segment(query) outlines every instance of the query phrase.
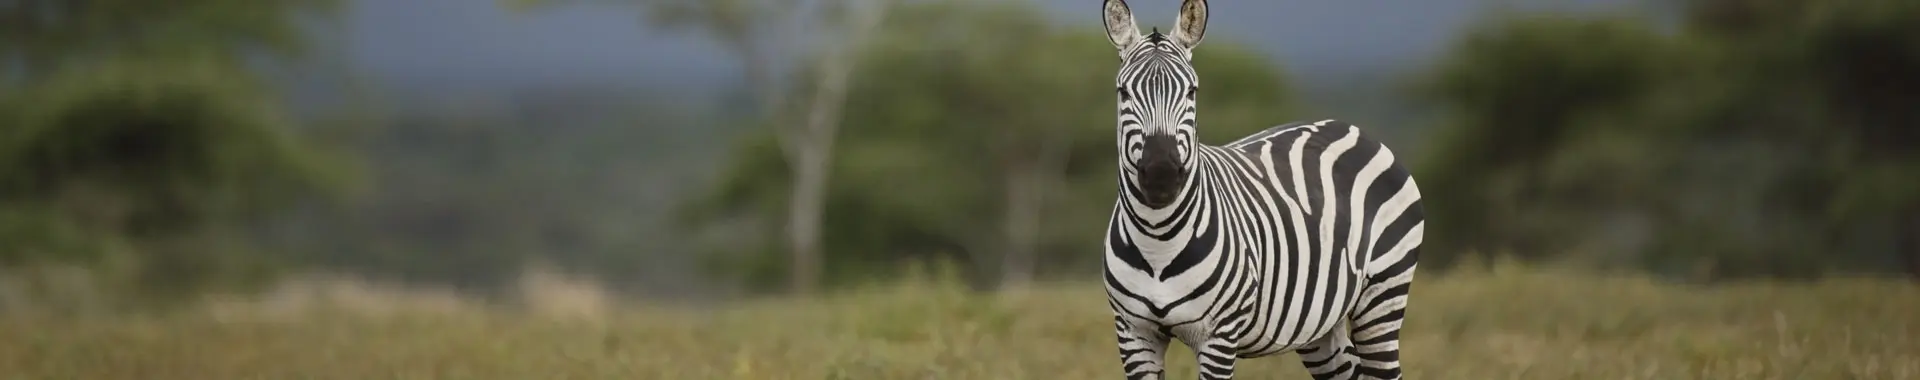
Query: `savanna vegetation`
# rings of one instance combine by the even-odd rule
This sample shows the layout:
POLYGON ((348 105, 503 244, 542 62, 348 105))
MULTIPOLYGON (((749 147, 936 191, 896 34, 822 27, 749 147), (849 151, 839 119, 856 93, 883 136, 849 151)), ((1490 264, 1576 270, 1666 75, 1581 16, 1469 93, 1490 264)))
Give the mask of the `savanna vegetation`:
MULTIPOLYGON (((858 287, 821 298, 768 299, 709 310, 607 307, 589 285, 549 280, 528 285, 544 303, 505 310, 437 293, 348 288, 320 292, 303 302, 228 304, 202 312, 116 321, 0 322, 0 368, 19 378, 130 379, 513 379, 536 378, 601 379, 662 378, 689 379, 1109 379, 1121 376, 1099 287, 1047 285, 999 294, 973 292, 958 276, 922 275, 884 286, 858 287)), ((1900 283, 1832 279, 1813 284, 1743 283, 1702 288, 1635 276, 1602 277, 1502 264, 1426 278, 1418 289, 1402 345, 1409 379, 1905 379, 1920 376, 1920 319, 1920 290, 1900 283)), ((1294 356, 1285 355, 1241 362, 1240 373, 1257 379, 1309 379, 1294 356)), ((1193 374, 1191 351, 1170 349, 1170 374, 1193 374)))
MULTIPOLYGON (((0 378, 168 379, 283 378, 1109 378, 1119 373, 1098 286, 1099 228, 1113 199, 1112 74, 1118 61, 1093 22, 1065 22, 1024 1, 502 1, 499 5, 527 15, 586 3, 638 15, 663 33, 702 37, 740 63, 739 86, 712 100, 662 96, 620 86, 481 99, 435 99, 373 88, 325 105, 296 101, 283 72, 318 69, 328 52, 309 24, 333 22, 352 2, 318 0, 137 2, 0 1, 0 378), (925 262, 949 263, 936 277, 914 268, 925 262)), ((1420 180, 1430 222, 1404 345, 1409 375, 1416 378, 1893 379, 1920 377, 1920 198, 1920 58, 1920 3, 1894 0, 1685 0, 1625 10, 1550 15, 1493 13, 1455 39, 1436 62, 1393 73, 1394 87, 1369 95, 1409 125, 1365 125, 1399 153, 1420 180)), ((1337 117, 1301 90, 1314 79, 1229 34, 1217 34, 1197 51, 1202 142, 1219 143, 1284 121, 1337 117)), ((1305 379, 1292 357, 1250 361, 1242 373, 1305 379)), ((1193 363, 1176 349, 1176 372, 1193 363)))

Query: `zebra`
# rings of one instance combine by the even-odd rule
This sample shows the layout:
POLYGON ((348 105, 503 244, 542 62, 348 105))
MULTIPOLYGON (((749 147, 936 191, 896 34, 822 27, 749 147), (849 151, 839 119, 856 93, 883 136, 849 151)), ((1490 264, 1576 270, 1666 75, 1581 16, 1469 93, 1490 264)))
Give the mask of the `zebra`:
POLYGON ((1117 77, 1119 189, 1106 232, 1104 278, 1123 370, 1129 379, 1165 378, 1165 350, 1173 339, 1193 349, 1202 379, 1231 379, 1236 361, 1293 351, 1315 379, 1400 378, 1399 335, 1424 229, 1420 193, 1410 174, 1384 145, 1362 134, 1358 127, 1338 120, 1284 123, 1218 147, 1197 142, 1195 115, 1199 82, 1191 63, 1191 51, 1202 39, 1208 14, 1205 0, 1184 0, 1172 34, 1140 33, 1124 0, 1104 0, 1104 26, 1122 61, 1117 77))

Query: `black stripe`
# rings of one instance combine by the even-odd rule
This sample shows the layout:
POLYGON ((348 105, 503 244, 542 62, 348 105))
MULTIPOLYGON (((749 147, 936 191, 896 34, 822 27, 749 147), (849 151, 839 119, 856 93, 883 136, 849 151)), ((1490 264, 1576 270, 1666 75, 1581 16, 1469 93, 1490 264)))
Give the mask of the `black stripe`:
POLYGON ((1118 222, 1110 224, 1107 244, 1113 255, 1132 268, 1146 273, 1150 276, 1153 275, 1153 270, 1136 245, 1122 240, 1126 232, 1120 230, 1121 226, 1118 222))
POLYGON ((1187 271, 1213 253, 1219 241, 1221 228, 1218 215, 1207 216, 1209 224, 1205 230, 1192 237, 1178 254, 1167 265, 1158 276, 1160 280, 1164 281, 1187 271))
MULTIPOLYGON (((1413 227, 1424 221, 1418 201, 1408 206, 1408 209, 1386 227, 1376 239, 1376 244, 1373 248, 1372 257, 1378 258, 1384 255, 1406 237, 1413 227)), ((1412 261, 1402 258, 1403 262, 1412 261)))

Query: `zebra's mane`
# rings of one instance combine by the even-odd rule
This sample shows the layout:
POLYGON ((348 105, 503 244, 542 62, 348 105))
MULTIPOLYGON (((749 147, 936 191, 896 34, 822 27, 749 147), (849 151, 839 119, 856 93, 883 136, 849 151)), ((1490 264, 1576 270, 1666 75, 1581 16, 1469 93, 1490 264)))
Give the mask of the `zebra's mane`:
POLYGON ((1159 43, 1167 41, 1168 37, 1157 30, 1157 27, 1154 27, 1151 33, 1147 34, 1145 37, 1146 41, 1150 44, 1159 43))

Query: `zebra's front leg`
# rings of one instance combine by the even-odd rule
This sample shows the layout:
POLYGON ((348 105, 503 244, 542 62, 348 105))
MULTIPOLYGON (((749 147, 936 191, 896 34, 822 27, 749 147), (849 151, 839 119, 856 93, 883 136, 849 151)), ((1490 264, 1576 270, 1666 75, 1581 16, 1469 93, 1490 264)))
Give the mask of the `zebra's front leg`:
POLYGON ((1121 317, 1116 316, 1115 323, 1119 352, 1123 370, 1128 380, 1164 380, 1164 354, 1169 341, 1167 337, 1149 333, 1139 333, 1121 317))
POLYGON ((1204 380, 1231 380, 1234 376, 1234 368, 1237 357, 1233 342, 1223 337, 1216 337, 1207 340, 1195 350, 1197 363, 1200 371, 1200 378, 1204 380))

